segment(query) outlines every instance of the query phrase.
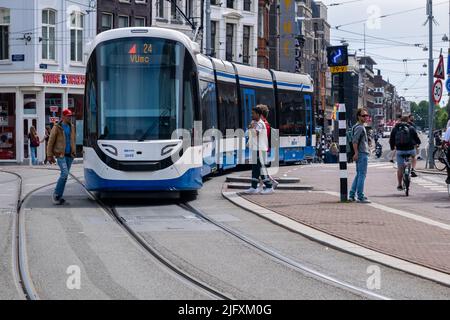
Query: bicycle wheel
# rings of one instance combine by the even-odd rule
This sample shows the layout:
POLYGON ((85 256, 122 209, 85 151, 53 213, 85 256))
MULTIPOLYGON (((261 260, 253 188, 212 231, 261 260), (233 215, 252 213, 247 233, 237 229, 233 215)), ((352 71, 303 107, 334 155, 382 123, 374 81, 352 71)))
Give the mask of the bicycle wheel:
POLYGON ((444 171, 446 168, 445 159, 446 155, 443 149, 437 147, 433 153, 433 156, 434 162, 436 169, 440 171, 444 171))
POLYGON ((408 197, 409 195, 410 181, 408 169, 405 169, 405 174, 404 172, 403 179, 405 195, 408 197))

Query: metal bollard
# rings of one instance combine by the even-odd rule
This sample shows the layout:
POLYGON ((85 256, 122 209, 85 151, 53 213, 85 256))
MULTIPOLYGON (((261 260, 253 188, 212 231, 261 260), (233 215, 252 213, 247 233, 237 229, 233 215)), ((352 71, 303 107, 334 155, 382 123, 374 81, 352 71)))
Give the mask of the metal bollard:
POLYGON ((348 181, 347 158, 347 132, 346 109, 345 104, 339 104, 339 111, 338 115, 339 125, 339 158, 340 180, 340 188, 341 202, 348 202, 348 181))

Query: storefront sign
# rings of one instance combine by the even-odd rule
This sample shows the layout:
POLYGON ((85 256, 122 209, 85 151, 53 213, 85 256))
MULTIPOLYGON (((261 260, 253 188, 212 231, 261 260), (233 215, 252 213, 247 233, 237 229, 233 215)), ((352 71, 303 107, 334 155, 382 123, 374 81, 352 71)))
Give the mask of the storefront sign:
POLYGON ((73 85, 84 85, 85 83, 85 76, 83 75, 73 75, 63 74, 45 73, 47 74, 43 74, 43 82, 49 84, 73 85))
POLYGON ((50 112, 54 113, 58 112, 59 107, 57 106, 51 106, 49 107, 50 111, 50 112))
POLYGON ((50 117, 49 119, 51 123, 55 123, 59 122, 59 117, 50 117))
POLYGON ((47 69, 48 65, 46 64, 41 64, 39 65, 40 69, 47 69))

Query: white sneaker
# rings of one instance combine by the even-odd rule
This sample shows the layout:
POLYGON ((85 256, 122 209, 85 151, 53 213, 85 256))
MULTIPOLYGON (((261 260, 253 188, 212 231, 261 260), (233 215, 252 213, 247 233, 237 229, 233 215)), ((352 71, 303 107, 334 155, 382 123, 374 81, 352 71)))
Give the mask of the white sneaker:
POLYGON ((246 194, 256 194, 260 193, 260 190, 257 188, 250 188, 248 189, 242 193, 246 194))
POLYGON ((274 180, 272 182, 273 189, 276 189, 278 187, 279 183, 278 181, 274 180))
POLYGON ((268 194, 272 194, 274 193, 274 189, 272 188, 265 188, 264 190, 260 192, 260 194, 264 194, 264 195, 268 194))

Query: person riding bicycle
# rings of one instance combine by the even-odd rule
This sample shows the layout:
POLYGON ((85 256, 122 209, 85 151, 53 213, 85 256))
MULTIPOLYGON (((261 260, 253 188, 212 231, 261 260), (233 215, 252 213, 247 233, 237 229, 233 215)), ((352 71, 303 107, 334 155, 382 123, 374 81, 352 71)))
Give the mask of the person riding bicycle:
MULTIPOLYGON (((445 147, 446 145, 447 155, 447 159, 450 164, 450 119, 447 124, 447 129, 444 136, 443 146, 445 147)), ((450 184, 450 168, 448 165, 447 168, 447 176, 446 183, 449 184, 450 184)))
POLYGON ((398 167, 397 171, 398 185, 397 189, 400 191, 403 191, 402 181, 403 177, 403 172, 405 164, 405 156, 415 157, 416 153, 416 147, 421 144, 420 139, 415 128, 408 123, 408 116, 402 116, 400 123, 396 124, 393 130, 392 130, 389 142, 390 144, 391 150, 396 150, 396 155, 398 167))

